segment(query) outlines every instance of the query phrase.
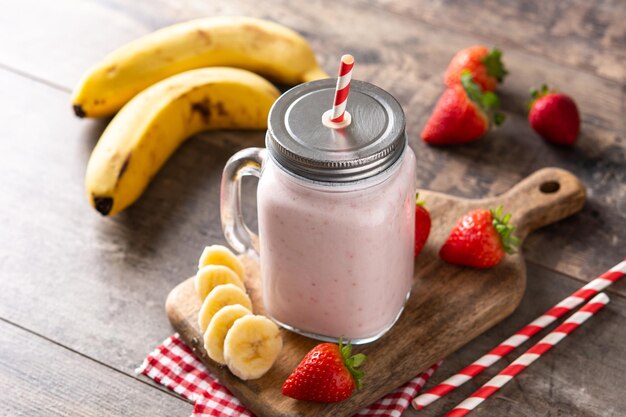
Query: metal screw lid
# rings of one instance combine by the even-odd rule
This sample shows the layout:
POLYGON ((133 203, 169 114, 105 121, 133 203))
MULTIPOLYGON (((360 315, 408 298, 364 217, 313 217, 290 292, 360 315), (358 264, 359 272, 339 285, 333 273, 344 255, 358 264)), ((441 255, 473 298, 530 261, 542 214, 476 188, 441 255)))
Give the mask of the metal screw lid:
POLYGON ((336 183, 356 181, 376 175, 390 166, 399 158, 407 144, 404 112, 394 97, 382 89, 367 82, 352 80, 346 110, 351 114, 352 120, 350 125, 342 129, 333 129, 323 125, 322 116, 332 105, 336 79, 325 79, 299 85, 286 92, 275 102, 270 111, 266 139, 266 145, 272 158, 285 169, 297 175, 311 180, 336 183))

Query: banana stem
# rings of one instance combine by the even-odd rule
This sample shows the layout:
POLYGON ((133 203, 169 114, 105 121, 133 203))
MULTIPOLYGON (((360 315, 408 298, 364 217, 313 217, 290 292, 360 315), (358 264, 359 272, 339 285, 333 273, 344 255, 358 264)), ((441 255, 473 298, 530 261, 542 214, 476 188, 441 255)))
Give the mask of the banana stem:
POLYGON ((303 74, 302 78, 303 82, 307 82, 322 79, 326 79, 331 77, 322 69, 323 68, 317 67, 315 68, 310 70, 303 74))

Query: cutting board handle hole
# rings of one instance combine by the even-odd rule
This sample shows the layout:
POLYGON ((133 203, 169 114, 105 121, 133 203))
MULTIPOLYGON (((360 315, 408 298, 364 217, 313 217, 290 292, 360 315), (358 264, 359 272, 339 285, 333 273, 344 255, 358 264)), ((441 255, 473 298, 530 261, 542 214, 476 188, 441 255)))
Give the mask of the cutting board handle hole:
POLYGON ((546 181, 541 184, 539 188, 542 193, 549 194, 557 192, 560 188, 560 183, 556 181, 546 181))

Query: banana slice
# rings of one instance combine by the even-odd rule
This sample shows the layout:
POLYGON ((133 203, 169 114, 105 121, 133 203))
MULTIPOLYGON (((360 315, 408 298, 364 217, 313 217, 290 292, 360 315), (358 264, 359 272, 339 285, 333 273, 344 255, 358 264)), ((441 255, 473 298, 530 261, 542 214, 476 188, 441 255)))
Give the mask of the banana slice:
POLYGON ((226 284, 233 284, 245 292, 245 287, 242 281, 236 273, 228 267, 223 265, 208 265, 201 268, 196 274, 194 282, 197 293, 203 301, 207 296, 216 286, 226 284))
POLYGON ((223 353, 224 349, 224 340, 228 331, 238 319, 247 315, 252 315, 251 311, 239 304, 225 306, 215 313, 211 319, 207 328, 204 334, 204 346, 210 358, 221 364, 226 364, 223 353))
POLYGON ((239 287, 233 284, 224 284, 214 287, 204 301, 199 312, 199 325, 203 333, 207 330, 209 324, 213 316, 224 306, 238 304, 252 311, 252 304, 250 299, 246 293, 239 287))
POLYGON ((282 348, 282 339, 277 325, 266 317, 258 315, 248 315, 236 320, 226 335, 224 342, 224 357, 227 365, 232 373, 243 380, 256 379, 262 376, 271 368, 282 348))
POLYGON ((199 260, 198 268, 200 269, 205 266, 213 264, 216 265, 223 265, 228 267, 234 271, 240 277, 242 281, 245 280, 245 273, 244 266, 234 253, 227 248, 221 245, 206 246, 199 260))

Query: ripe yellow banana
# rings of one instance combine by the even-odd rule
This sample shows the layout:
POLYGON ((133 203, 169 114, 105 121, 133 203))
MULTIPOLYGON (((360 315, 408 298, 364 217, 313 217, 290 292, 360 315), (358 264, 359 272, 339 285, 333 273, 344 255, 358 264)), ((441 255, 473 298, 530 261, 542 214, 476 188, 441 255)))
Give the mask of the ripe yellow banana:
POLYGON ((148 88, 128 102, 109 124, 93 151, 88 164, 86 176, 86 188, 91 203, 102 215, 112 215, 124 209, 139 197, 157 171, 185 139, 202 130, 233 128, 240 129, 266 129, 269 109, 279 95, 279 91, 265 79, 253 73, 240 69, 215 67, 189 71, 168 78, 148 88))
POLYGON ((191 21, 167 27, 142 37, 114 51, 87 72, 73 93, 72 100, 75 112, 80 117, 97 117, 111 115, 142 90, 157 82, 175 74, 193 69, 212 66, 228 66, 250 70, 279 83, 292 85, 329 76, 318 66, 315 56, 307 41, 294 31, 276 23, 247 17, 210 17, 191 21))

